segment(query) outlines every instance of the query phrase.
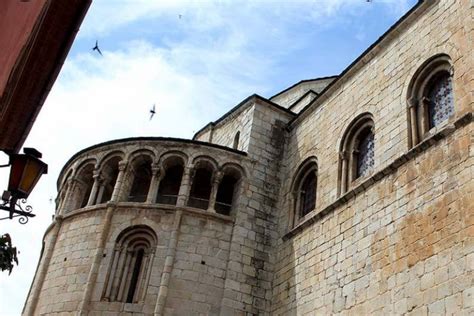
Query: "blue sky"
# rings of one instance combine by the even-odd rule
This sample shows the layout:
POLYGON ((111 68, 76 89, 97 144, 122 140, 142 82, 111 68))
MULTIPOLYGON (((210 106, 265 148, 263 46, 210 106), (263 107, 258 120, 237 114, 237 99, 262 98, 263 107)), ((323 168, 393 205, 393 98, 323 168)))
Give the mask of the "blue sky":
MULTIPOLYGON (((268 98, 300 80, 338 74, 344 69, 417 2, 413 0, 367 0, 219 1, 94 0, 60 74, 25 144, 43 151, 43 158, 49 165, 49 174, 42 178, 29 200, 38 215, 24 226, 15 221, 0 221, 1 229, 9 232, 20 251, 20 265, 13 270, 12 275, 0 274, 0 310, 2 315, 19 315, 33 278, 41 247, 42 236, 54 213, 54 203, 49 201, 56 197, 56 180, 63 165, 75 152, 97 143, 113 139, 136 136, 167 136, 189 138, 204 125, 218 118, 253 92, 268 98), (91 51, 97 38, 104 54, 103 57, 91 51), (150 122, 148 110, 156 103, 157 115, 150 122)), ((6 182, 7 175, 0 177, 6 182)))

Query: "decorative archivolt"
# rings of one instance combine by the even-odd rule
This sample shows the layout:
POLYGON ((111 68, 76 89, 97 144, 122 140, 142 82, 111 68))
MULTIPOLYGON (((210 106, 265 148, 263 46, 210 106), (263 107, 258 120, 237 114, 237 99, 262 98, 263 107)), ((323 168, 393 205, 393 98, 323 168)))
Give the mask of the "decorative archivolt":
POLYGON ((138 225, 129 227, 120 233, 116 240, 112 255, 109 262, 108 270, 102 293, 102 300, 114 302, 138 303, 144 301, 148 286, 151 274, 157 241, 157 237, 154 231, 149 226, 143 225, 138 225))

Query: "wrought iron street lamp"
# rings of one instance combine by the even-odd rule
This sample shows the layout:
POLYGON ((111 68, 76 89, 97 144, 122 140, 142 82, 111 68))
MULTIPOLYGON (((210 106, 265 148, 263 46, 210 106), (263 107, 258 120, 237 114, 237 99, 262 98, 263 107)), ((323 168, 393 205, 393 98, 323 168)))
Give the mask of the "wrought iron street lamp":
POLYGON ((26 204, 26 199, 29 195, 41 176, 47 173, 47 164, 41 161, 42 154, 34 148, 24 148, 24 154, 10 154, 9 166, 11 166, 8 190, 3 193, 2 197, 3 203, 0 207, 1 210, 9 211, 9 217, 0 218, 0 220, 20 216, 19 222, 22 224, 28 223, 28 218, 36 216, 32 212, 32 207, 28 205, 23 208, 22 204, 26 204))

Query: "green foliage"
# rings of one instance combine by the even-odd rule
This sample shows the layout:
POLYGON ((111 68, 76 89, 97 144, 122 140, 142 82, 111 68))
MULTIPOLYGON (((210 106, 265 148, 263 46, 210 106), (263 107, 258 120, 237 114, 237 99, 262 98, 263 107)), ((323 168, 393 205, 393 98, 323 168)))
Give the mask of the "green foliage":
POLYGON ((1 236, 0 237, 0 267, 1 271, 3 271, 8 270, 10 275, 14 266, 13 263, 17 263, 15 264, 18 265, 17 251, 16 247, 12 247, 11 236, 7 233, 1 236))

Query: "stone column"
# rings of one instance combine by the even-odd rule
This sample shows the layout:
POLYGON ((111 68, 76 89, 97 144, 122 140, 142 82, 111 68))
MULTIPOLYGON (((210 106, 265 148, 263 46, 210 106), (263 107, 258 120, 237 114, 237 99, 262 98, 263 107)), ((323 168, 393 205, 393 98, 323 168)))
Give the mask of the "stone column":
POLYGON ((127 162, 123 161, 120 161, 118 167, 119 171, 115 185, 113 191, 111 199, 111 201, 118 202, 121 196, 122 187, 124 179, 127 162))
POLYGON ((146 274, 145 281, 143 285, 139 299, 140 301, 144 301, 145 297, 146 290, 148 286, 151 275, 151 274, 153 267, 155 251, 155 249, 152 249, 150 253, 149 259, 149 263, 147 265, 147 269, 146 274))
POLYGON ((104 179, 101 179, 99 183, 100 183, 98 192, 96 200, 96 204, 102 203, 101 202, 105 188, 106 182, 104 179))
POLYGON ((342 195, 347 191, 348 185, 348 155, 346 151, 342 151, 340 154, 341 164, 341 179, 340 190, 341 190, 340 194, 342 195))
POLYGON ((296 212, 298 211, 296 207, 296 203, 297 199, 296 194, 294 191, 289 194, 288 204, 289 202, 289 213, 288 228, 291 229, 296 226, 296 222, 297 216, 296 212))
POLYGON ((117 246, 116 246, 114 250, 114 251, 111 264, 111 269, 107 280, 106 278, 105 284, 107 284, 107 287, 103 296, 105 301, 110 301, 110 297, 112 288, 112 284, 114 283, 115 276, 118 264, 119 258, 120 260, 121 248, 117 246))
POLYGON ((186 167, 182 178, 181 185, 179 190, 177 202, 177 206, 185 206, 187 201, 189 197, 190 191, 192 185, 192 181, 194 176, 194 169, 190 167, 186 167))
POLYGON ((430 101, 427 97, 423 97, 421 101, 421 109, 420 107, 421 113, 421 132, 420 139, 424 137, 424 135, 428 132, 430 128, 429 123, 430 119, 429 114, 429 107, 430 101))
POLYGON ((90 304, 93 289, 96 284, 98 273, 99 268, 105 246, 108 236, 111 224, 111 220, 115 209, 115 204, 109 202, 104 216, 103 223, 99 239, 91 267, 89 271, 86 287, 82 300, 79 307, 78 315, 84 316, 88 314, 88 308, 90 304))
POLYGON ((94 170, 93 176, 94 180, 90 195, 87 204, 87 206, 94 205, 96 199, 97 193, 100 183, 100 173, 98 170, 94 170))
POLYGON ((218 188, 223 176, 222 172, 217 172, 213 174, 212 182, 212 186, 210 195, 209 200, 208 211, 211 212, 215 213, 215 207, 216 199, 218 188))
POLYGON ((408 100, 409 113, 410 117, 410 127, 411 133, 410 138, 411 136, 411 147, 413 147, 418 144, 419 140, 418 135, 418 125, 417 112, 418 102, 416 99, 412 98, 408 100))
POLYGON ((359 150, 355 149, 353 149, 351 153, 347 162, 347 189, 349 189, 351 182, 356 179, 357 175, 357 163, 359 155, 359 150))
POLYGON ((147 204, 151 204, 156 203, 157 193, 159 186, 159 184, 164 174, 163 170, 156 164, 153 164, 151 168, 152 172, 152 176, 146 202, 147 204))
POLYGON ((163 315, 168 293, 169 285, 173 268, 179 234, 179 229, 182 217, 182 210, 176 211, 173 226, 173 230, 171 234, 168 247, 164 265, 159 288, 158 295, 155 307, 154 314, 156 316, 163 315))

